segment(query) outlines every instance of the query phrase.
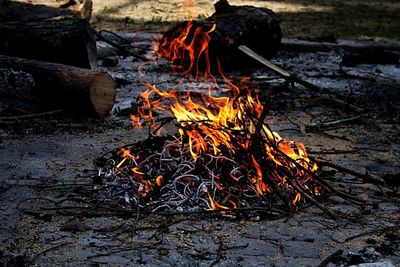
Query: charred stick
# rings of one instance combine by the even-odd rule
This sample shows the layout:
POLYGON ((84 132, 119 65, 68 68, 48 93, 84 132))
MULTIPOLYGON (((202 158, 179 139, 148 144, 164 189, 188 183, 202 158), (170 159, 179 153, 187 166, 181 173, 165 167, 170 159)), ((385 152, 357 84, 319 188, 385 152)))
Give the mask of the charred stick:
POLYGON ((214 266, 219 263, 223 256, 222 254, 224 249, 224 245, 222 241, 223 240, 219 240, 219 245, 217 250, 217 254, 216 259, 208 266, 210 267, 214 266))
POLYGON ((311 150, 307 152, 310 156, 310 154, 322 155, 320 154, 329 155, 346 154, 352 154, 356 153, 360 151, 360 149, 356 148, 358 149, 341 150, 332 149, 334 150, 315 151, 311 151, 311 150))
MULTIPOLYGON (((308 200, 317 207, 329 215, 330 217, 335 218, 338 216, 335 214, 329 209, 325 207, 318 202, 299 187, 292 182, 291 179, 287 179, 287 182, 294 188, 299 192, 308 200)), ((294 163, 297 166, 304 170, 308 173, 312 174, 312 176, 316 176, 314 173, 305 168, 300 164, 296 161, 291 158, 281 151, 275 144, 271 144, 271 146, 282 154, 285 158, 287 160, 294 163)), ((274 183, 272 180, 272 184, 271 184, 276 191, 279 197, 282 197, 284 202, 288 204, 290 211, 291 209, 290 201, 286 200, 284 196, 280 194, 279 188, 278 188, 276 184, 276 190, 274 187, 274 183)), ((261 132, 261 131, 257 132, 257 133, 262 139, 261 132)), ((264 176, 268 177, 269 176, 265 175, 265 171, 262 172, 264 172, 264 176)), ((268 142, 271 143, 273 142, 268 142)), ((273 179, 268 179, 271 180, 273 179)))
POLYGON ((258 122, 256 126, 256 132, 261 132, 261 129, 264 123, 264 121, 266 117, 267 116, 269 111, 265 106, 266 105, 263 105, 263 109, 261 114, 259 118, 258 117, 258 122))
POLYGON ((372 174, 367 171, 364 173, 333 163, 325 160, 313 157, 310 156, 310 160, 311 159, 319 165, 321 166, 325 166, 330 167, 339 171, 342 172, 350 174, 363 180, 363 182, 381 185, 385 185, 385 181, 381 178, 377 176, 372 174))
POLYGON ((323 211, 332 218, 337 218, 337 216, 333 211, 326 207, 321 204, 303 190, 297 185, 290 180, 292 179, 287 179, 286 181, 294 188, 305 198, 318 208, 323 211))
MULTIPOLYGON (((337 218, 337 215, 335 214, 329 209, 325 207, 318 202, 312 197, 305 192, 298 186, 293 183, 290 179, 287 179, 287 182, 294 188, 299 192, 309 201, 317 207, 333 218, 337 218)), ((279 152, 282 156, 291 162, 292 162, 299 168, 310 174, 313 177, 318 178, 318 176, 314 173, 307 169, 296 161, 291 158, 279 149, 275 144, 271 144, 273 148, 279 152)), ((261 136, 261 131, 257 133, 261 136)))
POLYGON ((72 244, 74 242, 66 242, 64 243, 58 244, 42 251, 37 254, 29 261, 28 266, 32 265, 36 260, 38 257, 52 250, 65 246, 72 244))
POLYGON ((290 214, 293 212, 293 208, 291 204, 291 202, 289 198, 286 194, 283 194, 276 182, 268 174, 266 168, 266 164, 262 164, 261 166, 263 166, 261 168, 263 180, 265 179, 266 182, 272 187, 274 191, 283 202, 284 203, 287 205, 289 214, 290 214))
POLYGON ((349 237, 344 240, 346 242, 350 241, 357 238, 368 235, 380 235, 387 232, 392 232, 396 231, 400 229, 400 225, 396 225, 392 226, 381 228, 376 229, 359 234, 352 236, 349 237))
MULTIPOLYGON (((316 123, 303 124, 306 129, 316 129, 332 127, 347 123, 356 121, 360 119, 362 117, 357 115, 349 118, 341 119, 333 121, 324 122, 316 123)), ((301 128, 301 125, 300 125, 289 119, 292 123, 301 128)))
MULTIPOLYGON (((292 159, 279 149, 277 146, 273 145, 274 150, 275 150, 280 153, 283 157, 290 161, 294 164, 300 169, 306 172, 313 177, 313 179, 317 180, 320 184, 321 185, 330 190, 335 192, 339 195, 345 199, 350 200, 351 199, 355 201, 364 202, 364 201, 360 199, 350 195, 346 194, 335 189, 328 184, 322 179, 314 173, 300 164, 296 161, 292 159)), ((317 163, 314 159, 313 157, 308 157, 312 160, 317 163)))
POLYGON ((345 193, 334 188, 328 183, 323 179, 321 177, 319 180, 321 186, 325 188, 325 189, 334 193, 338 195, 344 199, 358 205, 364 205, 368 202, 367 201, 345 193))
POLYGON ((0 117, 0 123, 4 121, 17 120, 30 119, 34 118, 50 116, 53 115, 63 112, 63 110, 56 110, 52 111, 44 112, 40 113, 32 114, 16 116, 2 117, 0 117))
POLYGON ((339 256, 343 254, 344 251, 341 249, 340 249, 336 251, 323 260, 318 266, 319 267, 324 267, 328 265, 332 260, 339 256))

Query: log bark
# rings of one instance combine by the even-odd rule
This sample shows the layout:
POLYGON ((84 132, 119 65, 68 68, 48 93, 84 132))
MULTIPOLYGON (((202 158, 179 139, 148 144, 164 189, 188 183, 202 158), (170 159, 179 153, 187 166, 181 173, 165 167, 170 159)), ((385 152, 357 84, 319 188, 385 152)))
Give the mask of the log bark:
POLYGON ((116 94, 114 81, 111 76, 107 73, 54 63, 40 61, 0 55, 0 68, 12 69, 16 71, 22 71, 31 74, 35 85, 31 93, 50 105, 80 112, 95 112, 98 116, 103 117, 109 113, 114 105, 116 94))
POLYGON ((278 51, 280 44, 282 35, 278 17, 272 10, 265 8, 259 8, 251 6, 232 6, 225 0, 220 0, 215 5, 215 13, 208 18, 202 21, 195 21, 191 22, 187 21, 180 23, 169 30, 165 33, 162 42, 161 40, 162 47, 168 46, 175 37, 187 27, 188 23, 194 23, 185 41, 189 45, 193 39, 194 33, 197 28, 201 27, 206 31, 210 31, 215 23, 216 27, 215 30, 209 33, 211 39, 209 43, 209 52, 211 59, 217 58, 226 66, 231 67, 236 65, 242 67, 242 62, 248 62, 248 59, 239 52, 237 48, 241 45, 245 45, 264 57, 268 59, 272 58, 278 51))
POLYGON ((93 30, 87 20, 79 18, 72 10, 54 8, 41 5, 35 5, 23 3, 11 2, 3 3, 0 9, 0 54, 41 60, 75 66, 85 68, 95 68, 97 64, 96 49, 96 42, 93 34, 93 30))

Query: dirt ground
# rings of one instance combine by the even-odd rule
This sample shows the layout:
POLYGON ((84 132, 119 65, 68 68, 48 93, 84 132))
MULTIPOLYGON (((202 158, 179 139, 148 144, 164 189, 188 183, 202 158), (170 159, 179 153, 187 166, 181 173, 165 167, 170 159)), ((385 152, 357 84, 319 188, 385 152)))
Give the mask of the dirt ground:
MULTIPOLYGON (((282 21, 283 35, 287 37, 291 36, 318 37, 332 35, 338 38, 363 39, 387 39, 400 41, 400 2, 391 0, 355 0, 351 1, 333 0, 316 1, 312 0, 303 0, 295 1, 291 0, 275 1, 247 1, 231 0, 230 3, 234 5, 251 5, 270 8, 281 15, 282 21)), ((152 30, 158 31, 166 29, 171 23, 189 18, 200 19, 213 14, 213 1, 197 0, 169 0, 157 1, 151 0, 147 1, 139 0, 117 0, 113 1, 103 0, 93 0, 93 16, 92 23, 99 29, 129 31, 152 30)), ((60 0, 31 0, 30 3, 43 3, 59 7, 60 0)))
MULTIPOLYGON (((100 69, 110 71, 117 83, 117 102, 113 111, 104 121, 83 116, 74 117, 68 112, 47 117, 3 122, 0 126, 0 250, 0 266, 138 266, 317 266, 330 256, 334 266, 347 266, 351 263, 382 262, 383 266, 394 266, 400 264, 399 199, 400 147, 399 132, 400 96, 400 69, 395 65, 380 65, 366 64, 349 67, 341 66, 343 48, 327 51, 316 50, 304 53, 286 48, 274 59, 275 63, 328 91, 316 92, 300 86, 287 84, 263 68, 252 69, 250 78, 258 87, 262 98, 269 91, 269 125, 287 139, 303 141, 310 155, 327 159, 360 172, 376 174, 387 181, 386 186, 365 183, 359 178, 326 168, 322 179, 342 192, 356 196, 366 202, 362 205, 347 201, 334 194, 327 194, 319 201, 339 215, 335 220, 314 206, 299 210, 292 216, 270 221, 243 214, 227 216, 204 214, 159 215, 127 210, 123 212, 117 199, 101 197, 95 181, 98 171, 92 161, 106 152, 126 144, 142 140, 148 135, 146 129, 139 130, 131 128, 129 113, 131 103, 144 88, 143 80, 157 85, 159 89, 170 90, 181 76, 174 76, 167 61, 161 59, 145 65, 135 58, 112 55, 107 57, 117 65, 107 67, 103 58, 99 60, 100 69), (340 123, 331 127, 324 127, 322 123, 353 117, 357 115, 358 119, 349 123, 340 123), (306 126, 313 123, 321 126, 316 128, 306 126)), ((130 34, 133 45, 150 47, 157 35, 149 33, 130 34)), ((231 72, 230 77, 243 78, 243 73, 231 72)), ((172 134, 177 131, 171 126, 166 133, 172 134)), ((189 79, 189 83, 182 82, 182 86, 190 86, 193 80, 189 79)))
MULTIPOLYGON (((229 76, 238 79, 248 75, 263 101, 268 101, 268 124, 284 138, 303 142, 309 155, 328 160, 366 175, 373 174, 385 180, 384 186, 362 180, 367 176, 358 177, 330 168, 324 168, 319 177, 333 188, 358 199, 345 199, 333 191, 326 192, 319 200, 320 204, 332 210, 338 217, 332 218, 312 204, 296 211, 292 216, 271 220, 260 218, 257 213, 228 215, 203 213, 183 214, 155 214, 122 205, 118 199, 102 195, 98 183, 99 170, 93 163, 94 159, 109 151, 130 143, 141 141, 148 136, 147 130, 131 128, 130 115, 131 106, 137 95, 145 89, 145 82, 157 85, 160 90, 169 90, 178 84, 184 90, 193 85, 193 79, 174 74, 170 68, 170 63, 162 59, 146 63, 134 57, 100 53, 107 45, 98 42, 99 68, 110 73, 116 81, 117 89, 116 104, 110 115, 103 120, 65 112, 41 117, 9 119, 14 103, 0 97, 0 266, 273 266, 319 266, 328 258, 331 266, 348 266, 353 264, 379 262, 384 266, 400 265, 400 125, 400 69, 398 64, 365 64, 346 66, 342 64, 343 55, 353 55, 352 48, 366 45, 359 41, 330 48, 318 46, 289 46, 286 39, 281 52, 273 59, 274 63, 323 89, 316 91, 294 84, 287 83, 263 67, 229 72, 229 76), (357 117, 349 123, 328 124, 328 123, 357 117)), ((399 1, 357 1, 232 1, 233 5, 247 3, 273 8, 282 15, 285 35, 319 36, 328 34, 354 38, 369 37, 399 40, 399 1)), ((93 23, 99 28, 141 32, 124 34, 134 47, 143 47, 143 56, 150 57, 152 42, 158 35, 143 29, 158 31, 178 19, 184 19, 181 1, 112 1, 94 1, 93 23)), ((201 18, 213 12, 209 1, 197 1, 194 16, 201 18)), ((0 70, 0 85, 11 86, 7 74, 10 70, 0 70)), ((208 89, 208 82, 194 84, 199 91, 208 89)), ((175 125, 170 125, 163 134, 176 134, 175 125)), ((400 53, 400 46, 393 45, 396 54, 400 53)), ((52 0, 51 5, 60 4, 52 0)))

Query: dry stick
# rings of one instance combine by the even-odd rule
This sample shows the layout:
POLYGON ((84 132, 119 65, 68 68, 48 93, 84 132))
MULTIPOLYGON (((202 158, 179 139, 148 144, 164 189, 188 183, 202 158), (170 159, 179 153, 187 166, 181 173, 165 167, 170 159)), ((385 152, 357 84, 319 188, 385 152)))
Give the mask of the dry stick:
MULTIPOLYGON (((141 211, 142 214, 150 214, 164 216, 177 216, 181 215, 204 214, 209 214, 220 213, 221 211, 228 212, 237 213, 235 212, 241 213, 245 212, 260 211, 268 212, 277 214, 278 217, 286 214, 280 210, 272 208, 262 207, 252 207, 250 208, 234 208, 219 210, 197 210, 193 211, 171 212, 162 212, 142 210, 141 211)), ((137 212, 136 210, 128 209, 117 208, 117 207, 113 208, 98 205, 98 210, 107 210, 115 212, 107 214, 103 213, 97 213, 100 215, 107 215, 136 214, 137 212)))
POLYGON ((359 234, 349 237, 345 239, 345 242, 347 242, 360 237, 368 235, 380 235, 387 232, 396 231, 400 229, 400 225, 394 225, 396 226, 392 226, 376 229, 359 234))
POLYGON ((32 114, 16 116, 2 117, 0 117, 0 123, 4 121, 16 120, 27 119, 35 118, 39 117, 43 117, 52 115, 57 114, 63 112, 63 110, 56 110, 52 111, 44 112, 40 113, 32 114))
MULTIPOLYGON (((341 124, 343 124, 356 121, 360 119, 362 117, 357 115, 349 118, 341 119, 333 121, 326 122, 314 123, 304 124, 305 128, 314 129, 325 128, 337 126, 341 124)), ((300 126, 295 123, 296 122, 290 121, 294 124, 300 127, 300 126)))
POLYGON ((372 174, 367 171, 364 173, 345 167, 336 164, 328 161, 310 156, 310 159, 317 163, 317 164, 321 166, 325 166, 333 168, 341 172, 344 172, 360 178, 364 181, 363 182, 381 185, 385 185, 385 181, 377 176, 376 176, 372 174))
POLYGON ((344 199, 345 199, 348 201, 358 205, 363 205, 367 204, 368 201, 359 198, 343 192, 333 187, 323 179, 321 178, 319 178, 320 185, 324 187, 327 190, 337 194, 338 195, 344 199))
POLYGON ((248 56, 254 59, 265 66, 277 73, 281 75, 285 78, 292 81, 300 84, 314 91, 318 92, 322 90, 322 88, 318 86, 304 80, 284 70, 258 54, 248 47, 243 45, 242 45, 237 48, 248 56))
MULTIPOLYGON (((321 88, 315 85, 301 79, 295 76, 275 65, 271 62, 258 54, 246 46, 239 46, 239 50, 267 67, 272 70, 286 78, 298 83, 313 90, 317 91, 321 91, 321 88)), ((384 181, 379 178, 368 173, 362 174, 352 170, 336 165, 332 165, 329 167, 337 168, 338 170, 345 171, 355 176, 363 178, 363 181, 369 181, 381 184, 384 184, 384 181)), ((357 116, 350 119, 354 120, 357 116)), ((260 123, 256 125, 260 127, 260 123)))
MULTIPOLYGON (((307 88, 308 88, 316 92, 326 91, 324 92, 331 93, 316 85, 302 79, 284 70, 258 54, 246 46, 241 45, 238 49, 244 53, 248 56, 254 59, 268 68, 272 70, 282 76, 289 81, 295 82, 300 84, 307 88)), ((359 113, 363 110, 358 107, 336 98, 329 98, 329 100, 346 107, 353 109, 357 113, 359 113)))
POLYGON ((327 214, 332 218, 337 218, 337 216, 333 211, 326 207, 321 204, 308 194, 298 186, 289 179, 285 180, 294 188, 299 192, 300 192, 302 196, 312 203, 314 205, 327 214))

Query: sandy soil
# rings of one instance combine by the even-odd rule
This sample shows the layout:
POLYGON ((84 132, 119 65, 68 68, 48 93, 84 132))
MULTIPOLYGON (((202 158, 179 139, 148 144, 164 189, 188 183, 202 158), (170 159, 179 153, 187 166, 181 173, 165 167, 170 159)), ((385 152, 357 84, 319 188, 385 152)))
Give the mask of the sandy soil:
MULTIPOLYGON (((340 38, 350 38, 355 39, 366 38, 400 40, 400 34, 398 30, 400 26, 400 1, 374 0, 363 1, 359 0, 349 1, 327 0, 320 1, 304 0, 295 1, 291 0, 277 1, 250 1, 230 0, 231 5, 250 5, 269 8, 281 15, 283 32, 285 36, 319 36, 334 35, 340 38)), ((152 0, 148 1, 138 0, 116 0, 112 1, 102 0, 93 0, 93 13, 92 22, 97 28, 111 30, 137 31, 142 30, 163 30, 173 22, 190 18, 199 19, 204 18, 213 13, 213 1, 197 0, 164 0, 158 1, 152 0)), ((32 0, 28 2, 36 4, 45 4, 59 7, 61 1, 53 0, 32 0)))

